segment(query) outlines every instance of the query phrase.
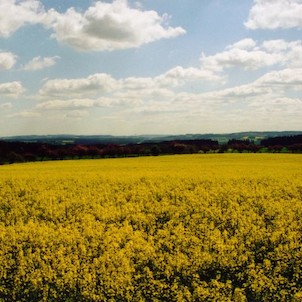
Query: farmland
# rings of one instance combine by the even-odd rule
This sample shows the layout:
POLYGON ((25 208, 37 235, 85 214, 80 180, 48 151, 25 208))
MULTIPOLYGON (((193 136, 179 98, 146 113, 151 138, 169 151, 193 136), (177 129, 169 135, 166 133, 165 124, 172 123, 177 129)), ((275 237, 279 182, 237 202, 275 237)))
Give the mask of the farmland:
POLYGON ((302 301, 302 156, 297 154, 200 154, 136 158, 42 162, 9 165, 0 167, 0 301, 238 301, 302 301))

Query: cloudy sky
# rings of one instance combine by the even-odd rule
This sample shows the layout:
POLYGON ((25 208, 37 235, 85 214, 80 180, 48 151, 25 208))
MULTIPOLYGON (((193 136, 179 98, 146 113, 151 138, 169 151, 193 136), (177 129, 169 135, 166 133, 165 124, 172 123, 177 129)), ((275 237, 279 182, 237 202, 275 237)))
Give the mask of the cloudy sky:
POLYGON ((220 133, 254 130, 302 130, 302 0, 143 0, 139 1, 127 0, 96 1, 88 0, 0 0, 0 136, 32 134, 101 134, 124 135, 153 134, 220 133))

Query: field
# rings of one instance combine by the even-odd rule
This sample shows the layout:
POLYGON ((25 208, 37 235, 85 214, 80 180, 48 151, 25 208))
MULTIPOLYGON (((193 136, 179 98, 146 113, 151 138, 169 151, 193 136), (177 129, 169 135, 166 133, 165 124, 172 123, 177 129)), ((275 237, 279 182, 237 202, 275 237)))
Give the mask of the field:
POLYGON ((213 154, 209 155, 187 155, 116 159, 46 162, 0 166, 0 301, 210 301, 302 301, 302 156, 291 154, 213 154))

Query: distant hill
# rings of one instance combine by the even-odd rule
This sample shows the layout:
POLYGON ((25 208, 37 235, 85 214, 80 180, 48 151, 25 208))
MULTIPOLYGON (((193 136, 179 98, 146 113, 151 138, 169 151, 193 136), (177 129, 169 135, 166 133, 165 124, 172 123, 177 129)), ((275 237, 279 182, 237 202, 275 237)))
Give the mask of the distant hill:
POLYGON ((41 143, 45 143, 53 145, 62 145, 81 144, 85 145, 108 144, 120 144, 118 145, 129 144, 156 143, 165 141, 186 140, 197 140, 206 139, 215 140, 222 144, 227 143, 228 141, 233 139, 238 140, 250 140, 257 144, 264 139, 277 137, 298 135, 302 134, 302 131, 286 131, 278 132, 274 131, 268 132, 251 131, 249 132, 245 132, 222 134, 196 134, 174 135, 149 135, 127 136, 97 135, 70 135, 66 134, 62 135, 34 135, 22 136, 0 137, 0 140, 4 141, 13 142, 41 143))
POLYGON ((302 153, 302 132, 250 132, 227 134, 184 135, 162 136, 110 136, 87 136, 65 135, 39 136, 19 136, 0 139, 0 165, 10 163, 49 160, 120 157, 147 156, 153 156, 169 154, 217 153, 234 152, 263 152, 302 153))

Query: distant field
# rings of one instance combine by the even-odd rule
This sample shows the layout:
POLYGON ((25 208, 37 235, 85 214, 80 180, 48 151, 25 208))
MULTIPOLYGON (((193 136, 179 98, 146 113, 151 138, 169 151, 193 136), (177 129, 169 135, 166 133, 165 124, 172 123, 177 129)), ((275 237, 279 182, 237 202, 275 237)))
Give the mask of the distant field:
POLYGON ((302 155, 288 154, 204 154, 134 158, 43 162, 0 166, 0 301, 226 301, 302 301, 302 155))

